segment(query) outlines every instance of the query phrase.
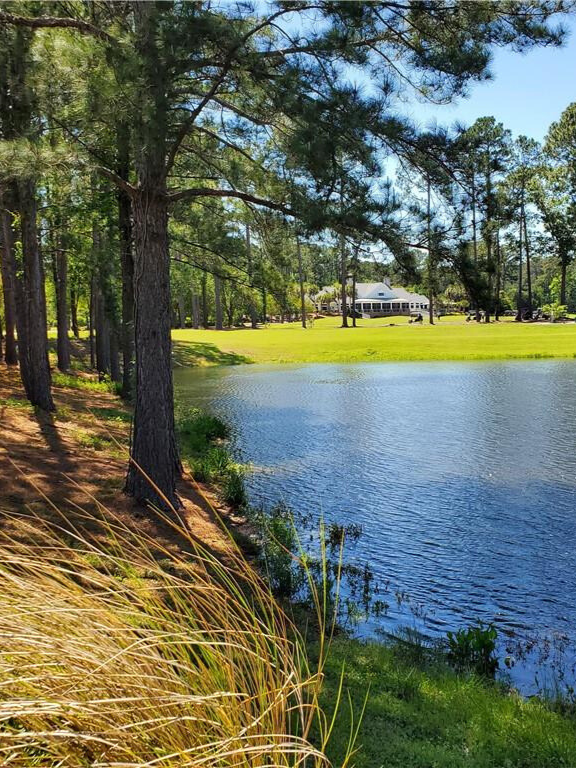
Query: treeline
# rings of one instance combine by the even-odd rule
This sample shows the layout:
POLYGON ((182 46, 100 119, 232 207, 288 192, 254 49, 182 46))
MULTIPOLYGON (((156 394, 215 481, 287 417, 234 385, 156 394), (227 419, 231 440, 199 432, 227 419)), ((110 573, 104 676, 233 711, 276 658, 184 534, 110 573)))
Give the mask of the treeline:
POLYGON ((135 409, 126 491, 140 501, 178 507, 176 486, 181 470, 174 428, 170 331, 174 324, 225 326, 245 319, 253 325, 271 315, 306 315, 308 296, 319 286, 337 281, 344 296, 349 276, 380 274, 384 267, 368 264, 375 250, 387 252, 405 282, 422 283, 434 297, 448 274, 486 315, 497 314, 511 276, 515 248, 522 257, 518 311, 533 302, 534 215, 538 210, 561 266, 573 257, 571 228, 574 184, 573 110, 550 132, 545 173, 534 174, 538 150, 529 143, 513 142, 503 129, 488 118, 467 131, 423 133, 401 114, 399 97, 406 91, 447 103, 488 73, 491 46, 511 46, 518 50, 561 43, 565 33, 556 21, 572 7, 567 1, 313 3, 97 2, 4 2, 0 10, 0 177, 5 358, 10 365, 18 359, 23 383, 32 404, 53 410, 48 344, 48 314, 57 327, 57 362, 62 371, 70 367, 70 336, 88 328, 93 367, 119 382, 135 409), (385 165, 393 157, 408 196, 385 179, 385 165), (369 88, 355 86, 355 74, 361 74, 369 88))

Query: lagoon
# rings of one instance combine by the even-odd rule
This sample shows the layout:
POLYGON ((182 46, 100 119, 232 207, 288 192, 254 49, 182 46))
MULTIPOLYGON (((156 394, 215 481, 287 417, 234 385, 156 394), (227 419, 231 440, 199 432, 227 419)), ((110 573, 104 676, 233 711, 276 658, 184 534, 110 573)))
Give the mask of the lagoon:
POLYGON ((389 596, 390 608, 383 622, 384 630, 410 625, 434 637, 477 620, 496 623, 501 639, 501 655, 517 658, 511 677, 528 692, 546 683, 542 676, 553 674, 551 659, 565 666, 574 660, 570 649, 557 661, 555 649, 576 644, 576 361, 483 362, 479 363, 369 363, 359 364, 257 365, 176 370, 177 401, 217 412, 233 425, 235 449, 242 460, 253 464, 247 483, 251 501, 270 505, 281 499, 295 509, 339 523, 359 523, 364 533, 349 550, 348 557, 358 563, 369 562, 389 596), (520 661, 516 645, 538 642, 527 659, 520 661), (553 650, 546 664, 538 665, 538 657, 548 642, 553 650))

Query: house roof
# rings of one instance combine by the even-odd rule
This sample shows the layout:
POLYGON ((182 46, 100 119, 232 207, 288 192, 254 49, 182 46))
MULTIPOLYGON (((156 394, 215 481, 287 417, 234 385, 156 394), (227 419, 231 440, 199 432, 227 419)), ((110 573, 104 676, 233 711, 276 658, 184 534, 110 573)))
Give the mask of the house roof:
MULTIPOLYGON (((356 301, 368 301, 372 300, 389 301, 396 301, 414 303, 428 303, 428 297, 420 294, 408 292, 405 288, 397 286, 391 286, 385 282, 377 283, 356 283, 356 301)), ((325 296, 336 297, 338 291, 332 286, 325 286, 314 297, 315 300, 321 299, 325 296)))
POLYGON ((395 286, 390 286, 385 283, 358 283, 356 286, 356 300, 368 300, 397 301, 413 303, 428 303, 428 297, 420 294, 410 292, 403 287, 395 286))

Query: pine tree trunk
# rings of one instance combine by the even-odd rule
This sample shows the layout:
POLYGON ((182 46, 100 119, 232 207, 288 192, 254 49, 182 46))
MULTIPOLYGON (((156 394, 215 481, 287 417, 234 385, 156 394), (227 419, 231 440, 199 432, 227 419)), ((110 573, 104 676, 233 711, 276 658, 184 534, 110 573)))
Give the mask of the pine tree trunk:
POLYGON ((110 374, 110 323, 106 312, 105 301, 101 288, 99 286, 96 293, 95 304, 96 351, 96 368, 101 377, 103 377, 110 374))
POLYGON ((530 245, 528 235, 525 208, 523 214, 524 245, 525 246, 526 262, 526 274, 528 298, 528 308, 531 317, 533 308, 532 279, 531 278, 531 266, 530 245))
POLYGON ((92 274, 90 282, 89 309, 88 315, 89 325, 89 337, 90 359, 90 366, 93 371, 96 367, 95 335, 96 295, 96 283, 94 274, 92 274))
MULTIPOLYGON (((122 396, 129 399, 132 395, 134 358, 134 266, 131 209, 131 201, 124 192, 120 191, 118 195, 118 217, 120 241, 122 296, 121 342, 122 352, 122 396)), ((128 175, 127 169, 124 174, 128 175)))
POLYGON ((432 251, 431 222, 431 184, 430 177, 427 175, 427 245, 428 257, 427 262, 429 301, 429 321, 430 325, 434 325, 434 267, 432 251))
POLYGON ((523 297, 523 234, 522 219, 520 220, 519 237, 519 262, 518 277, 517 300, 517 312, 515 321, 522 321, 523 297))
POLYGON ((219 276, 215 274, 214 277, 214 287, 215 309, 215 330, 223 330, 223 316, 221 296, 221 280, 219 276))
POLYGON ((301 249, 300 239, 297 236, 296 240, 298 261, 299 289, 300 291, 301 319, 302 326, 305 330, 307 326, 306 319, 306 314, 305 297, 304 284, 303 269, 301 249))
POLYGON ((252 283, 253 271, 252 258, 251 235, 250 227, 249 223, 246 223, 245 233, 247 253, 247 270, 251 288, 249 300, 249 311, 252 329, 257 329, 258 321, 257 312, 253 294, 252 291, 252 283))
POLYGON ((6 212, 0 215, 0 261, 3 291, 5 322, 5 364, 10 365, 18 365, 18 356, 16 340, 16 297, 15 293, 16 273, 15 257, 11 232, 10 214, 6 212))
POLYGON ((341 290, 341 294, 342 328, 348 328, 347 307, 347 263, 345 243, 344 235, 341 235, 340 240, 340 246, 341 252, 340 256, 341 260, 340 266, 341 290))
POLYGON ((202 324, 205 329, 209 328, 208 323, 208 311, 207 288, 207 275, 205 271, 202 274, 201 288, 202 304, 202 324))
POLYGON ((110 363, 110 375, 113 382, 122 383, 122 377, 120 365, 120 356, 119 333, 117 327, 112 327, 109 339, 110 363))
POLYGON ((71 328, 75 338, 79 339, 80 335, 79 331, 78 314, 78 294, 76 289, 74 285, 71 285, 70 290, 70 310, 71 328))
POLYGON ((498 221, 496 232, 496 276, 495 299, 495 320, 499 322, 501 309, 501 291, 502 269, 501 257, 500 236, 500 224, 498 221))
POLYGON ((70 344, 68 336, 69 331, 68 322, 68 258, 66 250, 62 246, 60 241, 59 246, 55 255, 55 274, 57 321, 57 363, 59 370, 66 372, 70 367, 70 344))
POLYGON ((30 179, 21 179, 17 185, 18 210, 20 214, 22 249, 23 327, 18 326, 20 365, 23 384, 30 402, 46 411, 55 410, 51 393, 51 377, 48 354, 46 307, 44 288, 44 276, 38 236, 36 215, 36 192, 34 182, 30 179))
POLYGON ((192 323, 194 329, 199 329, 200 325, 200 315, 199 300, 198 295, 194 292, 192 295, 192 323))
POLYGON ((133 437, 130 463, 125 488, 126 492, 141 502, 150 502, 165 509, 170 504, 177 509, 179 503, 176 493, 176 483, 182 470, 179 458, 175 434, 170 325, 171 311, 167 205, 164 195, 152 190, 140 189, 133 198, 135 253, 135 322, 136 384, 133 437))

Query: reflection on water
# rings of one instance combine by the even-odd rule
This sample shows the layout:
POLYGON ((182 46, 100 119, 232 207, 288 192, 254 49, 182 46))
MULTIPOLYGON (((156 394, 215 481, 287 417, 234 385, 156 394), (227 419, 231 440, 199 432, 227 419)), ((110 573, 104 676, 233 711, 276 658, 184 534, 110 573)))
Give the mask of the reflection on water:
MULTIPOLYGON (((484 364, 392 364, 261 366, 176 371, 178 400, 221 412, 235 427, 237 450, 256 467, 248 482, 251 499, 271 503, 281 499, 300 511, 323 514, 329 520, 361 523, 364 532, 352 554, 357 561, 369 560, 378 576, 409 595, 412 603, 423 606, 427 631, 437 634, 480 618, 496 622, 500 630, 542 637, 558 634, 576 638, 576 574, 574 552, 576 545, 576 362, 539 362, 484 364)), ((389 622, 406 622, 406 606, 393 606, 389 622)))

